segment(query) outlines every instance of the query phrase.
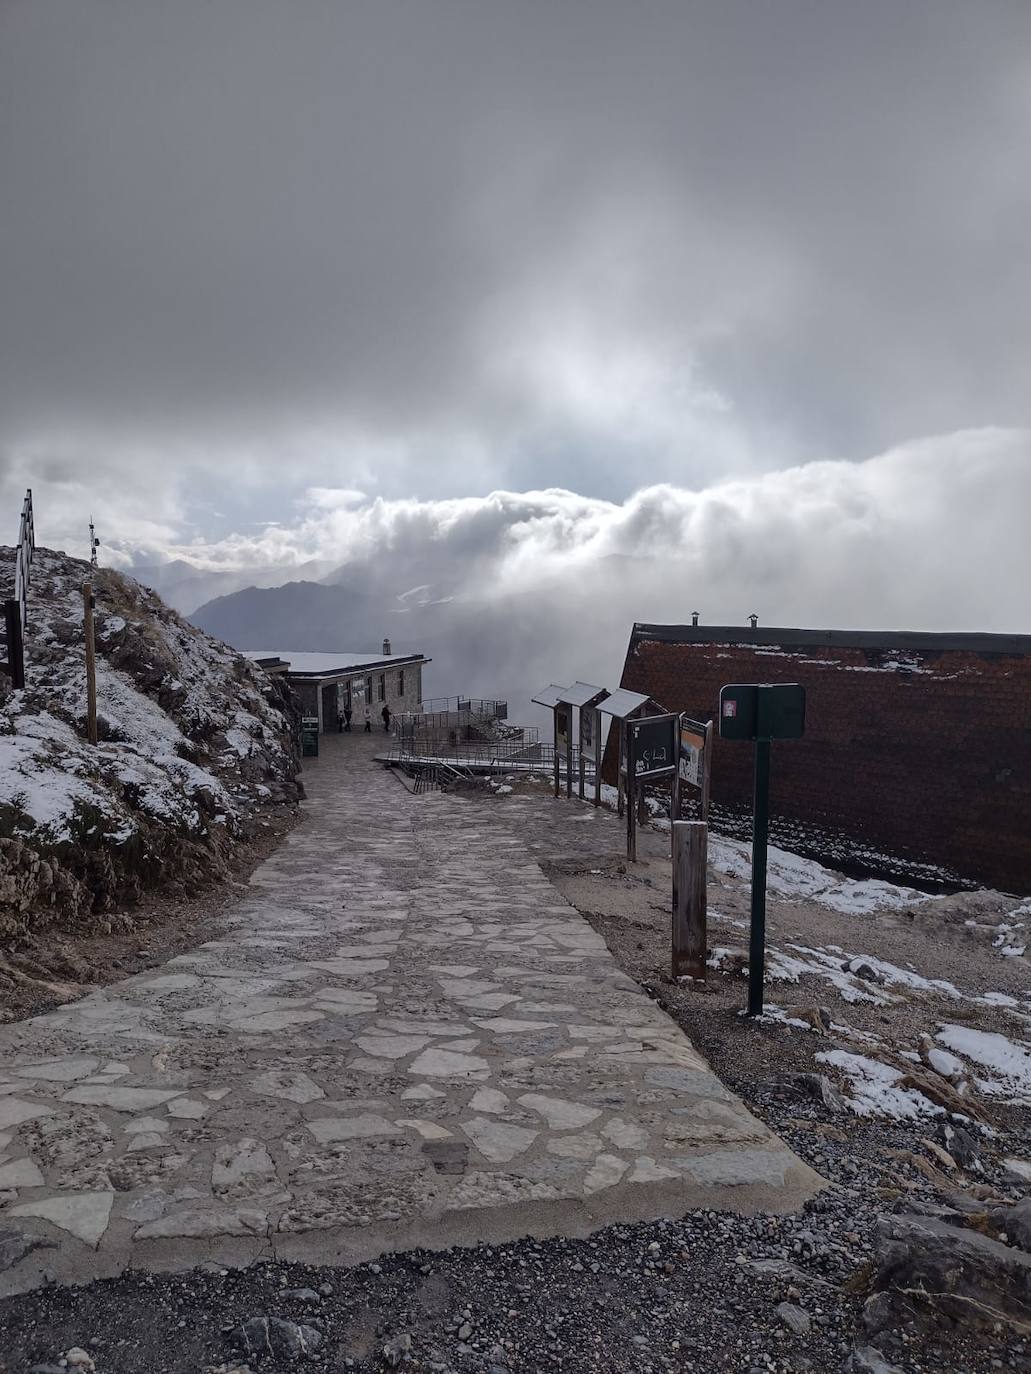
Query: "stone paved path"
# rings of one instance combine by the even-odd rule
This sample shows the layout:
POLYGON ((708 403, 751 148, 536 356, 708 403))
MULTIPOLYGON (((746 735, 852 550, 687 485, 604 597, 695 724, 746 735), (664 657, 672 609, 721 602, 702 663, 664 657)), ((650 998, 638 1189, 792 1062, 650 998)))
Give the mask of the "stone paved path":
POLYGON ((327 1261, 368 1258, 386 1249, 587 1230, 606 1222, 682 1211, 692 1205, 787 1210, 815 1191, 820 1181, 722 1086, 676 1026, 615 965, 600 937, 556 892, 506 823, 459 799, 435 794, 414 796, 370 761, 375 738, 333 738, 306 774, 308 818, 253 876, 246 896, 228 913, 221 938, 58 1011, 0 1030, 0 1293, 30 1287, 47 1274, 77 1280, 134 1266, 181 1267, 206 1259, 242 1264, 262 1254, 327 1261))

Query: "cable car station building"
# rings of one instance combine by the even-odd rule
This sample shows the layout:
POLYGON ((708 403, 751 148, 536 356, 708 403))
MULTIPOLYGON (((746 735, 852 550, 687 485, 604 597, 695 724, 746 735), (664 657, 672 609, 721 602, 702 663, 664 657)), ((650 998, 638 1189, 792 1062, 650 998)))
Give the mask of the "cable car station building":
POLYGON ((272 675, 284 677, 298 697, 302 716, 318 716, 320 732, 336 732, 339 716, 348 706, 353 712, 352 728, 362 729, 366 706, 370 711, 374 728, 378 728, 383 705, 389 707, 391 715, 422 711, 422 669, 430 660, 422 654, 392 654, 389 640, 384 640, 381 653, 247 651, 245 655, 272 675))

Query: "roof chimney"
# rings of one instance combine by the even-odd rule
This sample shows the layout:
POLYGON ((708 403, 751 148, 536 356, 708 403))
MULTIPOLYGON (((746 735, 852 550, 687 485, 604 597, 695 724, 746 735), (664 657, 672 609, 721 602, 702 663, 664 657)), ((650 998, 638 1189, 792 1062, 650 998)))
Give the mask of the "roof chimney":
POLYGON ((757 628, 758 616, 756 613, 753 613, 748 616, 752 629, 754 630, 757 628))
POLYGON ((697 611, 692 611, 692 626, 697 627, 699 624, 699 619, 700 613, 697 611))
POLYGON ((383 638, 382 653, 385 658, 391 655, 391 644, 389 638, 383 638))

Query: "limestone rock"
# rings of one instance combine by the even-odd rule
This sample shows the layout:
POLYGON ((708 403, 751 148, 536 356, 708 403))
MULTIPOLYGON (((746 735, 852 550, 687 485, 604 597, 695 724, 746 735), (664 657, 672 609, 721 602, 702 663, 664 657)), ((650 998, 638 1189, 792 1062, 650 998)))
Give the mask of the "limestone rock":
POLYGON ((930 1218, 905 1214, 881 1219, 875 1257, 874 1296, 888 1298, 863 1315, 874 1329, 898 1320, 916 1320, 932 1326, 944 1320, 991 1330, 997 1323, 1012 1333, 1031 1335, 1031 1254, 1010 1247, 979 1233, 930 1218))
POLYGON ((282 1360, 293 1360, 302 1355, 312 1354, 322 1346, 325 1337, 313 1327, 305 1324, 299 1324, 279 1318, 255 1316, 247 1319, 230 1334, 233 1342, 246 1356, 260 1358, 267 1356, 282 1360))

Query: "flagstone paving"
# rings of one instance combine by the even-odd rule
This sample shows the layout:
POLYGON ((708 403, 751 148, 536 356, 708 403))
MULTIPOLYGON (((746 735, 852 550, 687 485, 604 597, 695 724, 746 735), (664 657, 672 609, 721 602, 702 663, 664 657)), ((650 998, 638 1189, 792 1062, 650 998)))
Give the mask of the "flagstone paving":
POLYGON ((369 1258, 388 1249, 552 1233, 581 1234, 610 1221, 681 1212, 691 1205, 787 1211, 818 1189, 822 1182, 725 1089, 674 1023, 615 964, 600 936, 558 895, 511 828, 457 797, 411 794, 371 761, 372 740, 330 738, 305 775, 307 819, 256 872, 215 939, 153 971, 93 992, 78 1003, 0 1030, 0 1292, 27 1288, 50 1276, 78 1281, 133 1265, 178 1269, 205 1259, 235 1265, 265 1255, 326 1261, 369 1258))

